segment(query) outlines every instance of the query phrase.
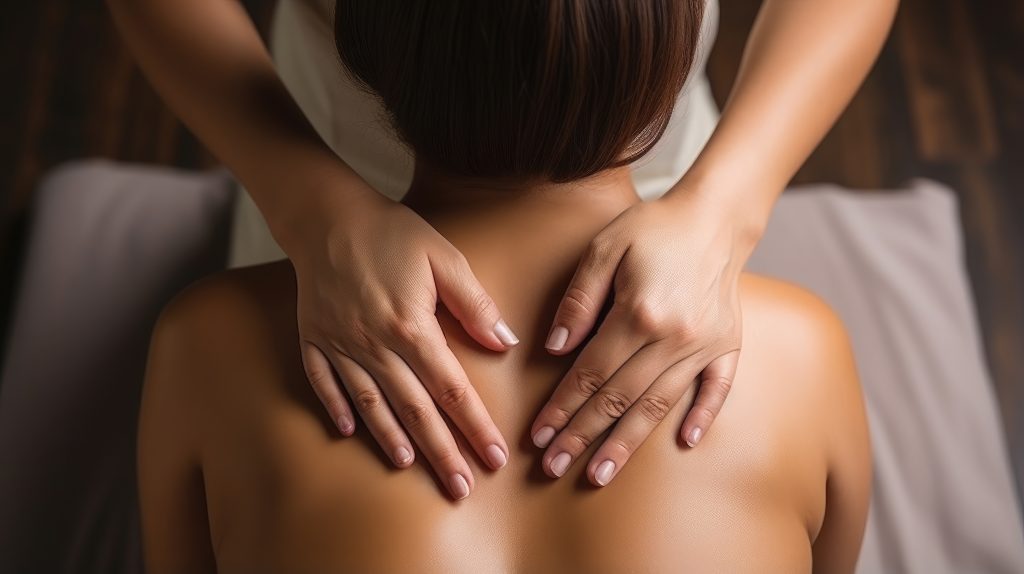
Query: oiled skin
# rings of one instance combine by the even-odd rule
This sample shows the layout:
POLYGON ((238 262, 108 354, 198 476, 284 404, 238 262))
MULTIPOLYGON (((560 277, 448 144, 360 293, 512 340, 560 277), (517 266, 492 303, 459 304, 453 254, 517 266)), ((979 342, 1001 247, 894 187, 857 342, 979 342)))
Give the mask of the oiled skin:
POLYGON ((592 487, 582 473, 596 444, 559 479, 550 479, 538 468, 541 453, 528 438, 531 421, 575 356, 552 357, 542 348, 551 317, 584 248, 598 230, 637 198, 629 188, 586 197, 539 195, 478 202, 417 197, 409 203, 461 251, 522 341, 503 355, 477 347, 442 306, 437 313, 451 346, 510 446, 508 466, 489 472, 459 437, 476 477, 472 496, 454 503, 434 480, 420 455, 411 469, 395 471, 360 422, 355 437, 341 439, 304 378, 296 342, 294 274, 288 262, 228 272, 193 286, 166 309, 154 336, 140 423, 140 476, 146 561, 150 573, 203 571, 258 572, 663 572, 796 573, 814 571, 852 572, 859 548, 870 494, 870 458, 863 405, 845 333, 835 316, 815 297, 784 283, 748 275, 742 277, 743 349, 735 385, 722 412, 698 448, 685 447, 676 435, 694 392, 688 393, 606 488, 592 487))

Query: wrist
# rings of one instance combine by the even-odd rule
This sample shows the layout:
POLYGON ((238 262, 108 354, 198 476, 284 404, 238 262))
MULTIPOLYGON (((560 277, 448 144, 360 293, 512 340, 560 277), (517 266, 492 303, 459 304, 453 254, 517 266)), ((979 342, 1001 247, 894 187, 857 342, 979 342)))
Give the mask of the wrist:
POLYGON ((289 257, 294 258, 309 249, 310 242, 323 242, 333 230, 345 225, 353 217, 362 217, 379 202, 386 200, 353 170, 338 160, 339 166, 321 166, 303 171, 302 176, 289 182, 286 188, 282 186, 272 191, 280 196, 280 201, 270 209, 262 209, 273 237, 289 257))
POLYGON ((718 218, 721 224, 734 230, 739 237, 753 244, 757 243, 764 233, 770 214, 773 201, 777 194, 754 188, 738 182, 699 180, 688 176, 683 178, 666 193, 665 198, 684 203, 696 203, 711 217, 718 218), (771 195, 771 200, 764 199, 766 195, 771 195))
POLYGON ((726 235, 731 246, 732 256, 738 264, 734 267, 738 270, 743 267, 762 237, 768 221, 769 209, 758 205, 754 197, 745 197, 745 192, 732 188, 724 183, 713 185, 685 177, 662 197, 667 202, 678 205, 678 209, 697 211, 689 217, 698 217, 712 222, 713 226, 726 235))

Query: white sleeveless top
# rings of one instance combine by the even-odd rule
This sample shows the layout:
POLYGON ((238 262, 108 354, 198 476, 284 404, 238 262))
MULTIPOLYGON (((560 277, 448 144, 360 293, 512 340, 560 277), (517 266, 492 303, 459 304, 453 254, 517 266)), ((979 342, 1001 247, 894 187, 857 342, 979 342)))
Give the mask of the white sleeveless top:
MULTIPOLYGON (((397 201, 403 196, 412 178, 413 160, 409 152, 399 141, 388 124, 380 103, 353 84, 342 68, 333 39, 334 0, 280 0, 277 6, 271 30, 271 50, 280 76, 302 110, 325 142, 376 190, 397 201)), ((664 136, 648 154, 633 164, 633 178, 639 195, 646 200, 660 197, 685 173, 709 138, 718 120, 718 114, 705 73, 706 64, 718 27, 718 0, 707 0, 695 65, 677 100, 673 114, 664 136)), ((246 192, 240 193, 236 208, 230 258, 231 266, 255 264, 283 258, 284 254, 273 240, 261 215, 246 192)))

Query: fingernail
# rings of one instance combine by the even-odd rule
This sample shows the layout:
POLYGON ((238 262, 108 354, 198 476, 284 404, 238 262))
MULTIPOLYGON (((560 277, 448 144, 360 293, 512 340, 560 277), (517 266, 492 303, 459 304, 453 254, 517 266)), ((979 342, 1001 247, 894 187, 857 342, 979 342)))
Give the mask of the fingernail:
POLYGON ((468 483, 462 475, 458 474, 455 474, 451 476, 450 485, 452 492, 456 499, 463 499, 469 495, 469 488, 468 483))
POLYGON ((558 351, 563 348, 567 340, 569 333, 568 328, 561 326, 557 326, 550 333, 545 346, 548 349, 554 351, 558 351))
POLYGON ((595 474, 595 478, 598 484, 602 486, 607 485, 610 481, 615 469, 615 463, 610 460, 604 460, 597 468, 595 474))
POLYGON ((519 340, 502 318, 501 320, 500 318, 494 326, 493 331, 497 338, 506 346, 513 346, 519 343, 519 340))
POLYGON ((555 435, 555 428, 548 426, 543 426, 533 437, 534 445, 540 448, 546 448, 548 445, 555 435))
POLYGON ((695 427, 691 432, 688 439, 687 438, 687 443, 691 448, 697 445, 702 435, 702 431, 699 427, 695 427))
POLYGON ((340 415, 337 420, 337 424, 342 434, 347 436, 352 434, 354 430, 354 423, 351 418, 346 415, 340 415))
POLYGON ((401 446, 396 449, 395 454, 395 459, 397 463, 401 464, 405 464, 409 462, 412 458, 412 454, 405 446, 401 446))
POLYGON ((489 463, 494 469, 502 468, 507 463, 507 457, 501 448, 497 445, 492 444, 486 448, 485 452, 489 463))
POLYGON ((558 477, 561 477, 567 469, 571 461, 571 455, 566 452, 562 452, 552 459, 550 466, 551 471, 558 477))

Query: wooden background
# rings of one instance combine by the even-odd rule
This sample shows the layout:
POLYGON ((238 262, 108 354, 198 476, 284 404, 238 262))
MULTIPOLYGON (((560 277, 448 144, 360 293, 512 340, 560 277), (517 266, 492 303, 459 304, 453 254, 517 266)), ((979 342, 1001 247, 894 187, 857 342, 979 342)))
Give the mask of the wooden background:
MULTIPOLYGON (((1019 478, 1024 475, 1024 178, 1024 0, 903 0, 894 30, 877 65, 851 106, 796 178, 796 183, 832 181, 852 188, 895 188, 913 176, 932 177, 959 191, 970 272, 988 355, 1019 478)), ((36 0, 9 4, 0 23, 0 69, 5 80, 0 95, 0 303, 0 333, 6 325, 34 186, 46 169, 67 159, 95 156, 189 167, 208 167, 216 162, 158 100, 123 49, 101 0, 36 0)), ((722 23, 709 71, 719 101, 727 92, 760 0, 722 0, 722 23)), ((274 0, 245 0, 245 4, 263 31, 268 23, 274 0)))

